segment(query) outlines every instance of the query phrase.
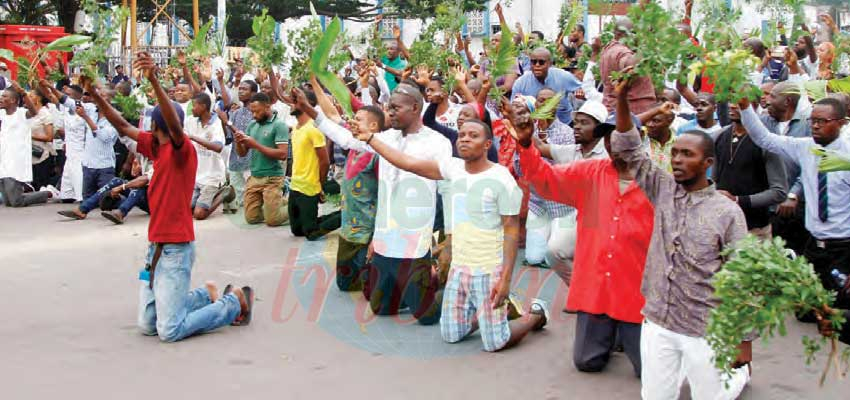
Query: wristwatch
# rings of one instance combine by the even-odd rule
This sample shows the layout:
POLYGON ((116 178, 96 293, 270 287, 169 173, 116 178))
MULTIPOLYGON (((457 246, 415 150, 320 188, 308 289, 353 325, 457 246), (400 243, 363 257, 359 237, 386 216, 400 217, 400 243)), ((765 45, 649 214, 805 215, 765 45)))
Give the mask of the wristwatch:
POLYGON ((790 200, 798 201, 798 196, 794 193, 790 193, 787 195, 787 199, 790 200))

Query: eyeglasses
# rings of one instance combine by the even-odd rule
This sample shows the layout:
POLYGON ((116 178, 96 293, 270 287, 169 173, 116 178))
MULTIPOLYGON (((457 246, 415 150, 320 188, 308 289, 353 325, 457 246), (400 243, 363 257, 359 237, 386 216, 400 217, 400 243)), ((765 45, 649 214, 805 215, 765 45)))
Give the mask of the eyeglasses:
POLYGON ((533 65, 545 65, 548 61, 549 60, 539 59, 530 59, 530 63, 533 65))
POLYGON ((833 121, 839 121, 845 119, 843 118, 833 118, 829 119, 815 118, 809 118, 808 120, 809 122, 812 126, 817 125, 823 125, 833 121))

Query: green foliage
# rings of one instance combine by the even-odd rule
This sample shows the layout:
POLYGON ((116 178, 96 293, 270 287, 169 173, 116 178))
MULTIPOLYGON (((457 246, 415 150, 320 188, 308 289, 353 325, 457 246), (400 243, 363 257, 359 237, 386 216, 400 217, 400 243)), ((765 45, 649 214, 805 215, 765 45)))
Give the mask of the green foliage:
POLYGON ((0 48, 0 58, 3 58, 12 61, 14 61, 14 54, 11 50, 5 49, 0 48))
POLYGON ((247 45, 256 57, 260 68, 267 70, 271 69, 273 66, 282 64, 284 59, 285 49, 283 45, 275 42, 274 36, 276 24, 275 19, 269 15, 267 9, 263 9, 262 14, 253 18, 252 25, 253 36, 247 40, 247 45))
POLYGON ((811 152, 816 155, 821 157, 819 164, 819 172, 826 172, 845 171, 850 170, 850 158, 847 157, 833 150, 829 150, 821 147, 812 147, 811 152))
POLYGON ((139 120, 140 114, 144 106, 132 92, 129 96, 125 96, 119 93, 117 93, 113 98, 113 102, 121 112, 125 120, 131 121, 135 121, 139 120))
POLYGON ((586 43, 582 45, 580 50, 581 54, 577 61, 578 66, 579 70, 583 71, 586 70, 588 64, 591 58, 592 54, 592 47, 586 43))
POLYGON ((558 26, 564 37, 568 36, 575 28, 578 24, 580 20, 583 20, 586 9, 581 1, 577 0, 573 0, 568 2, 566 1, 562 4, 559 15, 558 26))
POLYGON ((210 48, 207 37, 214 21, 211 19, 199 28, 198 32, 195 32, 192 42, 187 47, 185 51, 188 57, 195 58, 206 57, 210 55, 210 48))
MULTIPOLYGON (((712 281, 719 304, 711 311, 706 331, 706 338, 715 353, 715 366, 727 376, 731 376, 731 366, 738 356, 738 346, 749 333, 756 333, 766 341, 777 333, 782 336, 786 335, 785 319, 792 314, 800 314, 815 310, 822 311, 835 299, 835 293, 825 290, 812 266, 802 256, 795 259, 789 258, 782 239, 777 237, 770 241, 763 241, 749 234, 732 249, 725 250, 724 255, 729 259, 720 271, 715 274, 712 281)), ((826 337, 818 340, 804 339, 807 362, 811 361, 819 347, 816 342, 825 343, 826 337)), ((832 313, 827 316, 838 332, 845 321, 841 313, 832 313)))
MULTIPOLYGON (((84 35, 69 35, 58 39, 50 43, 46 46, 37 50, 26 57, 21 56, 15 57, 13 51, 6 49, 0 49, 0 57, 18 64, 17 81, 23 87, 32 86, 33 81, 38 78, 36 67, 39 63, 50 52, 54 51, 69 52, 74 51, 74 47, 89 42, 90 38, 84 35)), ((65 75, 57 76, 58 71, 51 71, 47 78, 54 80, 59 80, 65 75)))
POLYGON ((493 98, 497 100, 504 96, 502 89, 495 83, 498 78, 506 75, 512 72, 516 61, 517 54, 517 50, 512 39, 513 35, 506 23, 501 23, 501 29, 502 39, 500 40, 498 48, 492 53, 493 55, 490 59, 489 71, 490 79, 493 84, 489 94, 493 98))
MULTIPOLYGON (((676 26, 676 22, 668 12, 656 3, 649 3, 643 7, 633 6, 629 8, 628 14, 634 25, 634 31, 624 39, 624 44, 635 51, 637 62, 631 76, 650 77, 656 89, 662 89, 668 79, 679 79, 684 77, 686 71, 679 69, 671 69, 683 59, 689 59, 700 53, 700 48, 693 44, 688 37, 679 31, 676 26)), ((612 74, 612 78, 626 77, 621 74, 612 74)))
POLYGON ((350 98, 350 93, 348 89, 336 74, 336 70, 330 71, 328 69, 331 51, 341 31, 341 23, 339 18, 335 17, 319 40, 311 56, 310 63, 310 70, 318 79, 321 83, 342 106, 347 115, 351 116, 353 113, 350 98))
POLYGON ((848 66, 842 66, 842 56, 846 59, 850 53, 850 35, 844 33, 840 33, 833 36, 833 43, 835 47, 835 58, 831 67, 833 72, 839 72, 843 68, 848 66))
POLYGON ((19 56, 14 58, 18 66, 17 78, 17 82, 23 87, 27 87, 37 76, 35 71, 35 67, 36 63, 32 63, 29 58, 19 56))
POLYGON ((554 118, 555 113, 560 102, 563 98, 563 93, 558 93, 551 98, 547 100, 541 105, 535 108, 535 110, 530 114, 530 118, 536 120, 549 120, 554 118))
POLYGON ((466 24, 467 20, 466 14, 464 13, 462 0, 456 0, 453 2, 447 2, 437 5, 435 8, 434 20, 431 24, 438 30, 446 32, 448 34, 454 34, 462 31, 462 27, 466 24))
POLYGON ((87 43, 92 39, 89 36, 73 34, 58 39, 52 42, 43 48, 44 53, 45 52, 53 51, 70 52, 74 51, 74 47, 87 43))
MULTIPOLYGON (((392 16, 414 19, 420 19, 424 20, 432 16, 436 15, 441 7, 457 7, 461 12, 465 12, 485 9, 487 0, 385 0, 382 6, 391 12, 387 13, 392 16)), ((505 7, 509 6, 510 1, 501 1, 505 7)))
POLYGON ((699 12, 701 19, 694 33, 695 36, 702 36, 702 43, 708 52, 721 51, 740 47, 741 40, 734 27, 734 23, 740 18, 741 14, 740 10, 728 7, 726 0, 704 0, 700 3, 699 12))
MULTIPOLYGON (((323 36, 321 24, 317 18, 311 18, 308 25, 290 34, 289 38, 289 42, 295 52, 288 60, 290 64, 290 81, 294 83, 306 82, 309 78, 311 70, 311 55, 318 46, 323 36)), ((350 54, 344 47, 354 41, 346 35, 344 31, 337 35, 337 40, 334 41, 327 57, 327 64, 330 69, 335 72, 343 68, 350 59, 350 54)))
POLYGON ((92 20, 91 43, 89 47, 75 53, 70 65, 80 67, 82 75, 96 81, 99 75, 97 69, 97 64, 106 62, 110 46, 116 40, 116 36, 129 16, 129 10, 125 7, 119 7, 112 9, 104 9, 99 6, 96 0, 87 0, 82 6, 86 13, 92 20))
POLYGON ((761 62, 748 51, 740 48, 736 50, 718 51, 708 53, 705 57, 705 61, 693 63, 690 67, 690 71, 695 74, 701 73, 714 84, 714 93, 718 102, 736 102, 743 98, 754 99, 761 95, 760 89, 752 85, 749 76, 761 62))

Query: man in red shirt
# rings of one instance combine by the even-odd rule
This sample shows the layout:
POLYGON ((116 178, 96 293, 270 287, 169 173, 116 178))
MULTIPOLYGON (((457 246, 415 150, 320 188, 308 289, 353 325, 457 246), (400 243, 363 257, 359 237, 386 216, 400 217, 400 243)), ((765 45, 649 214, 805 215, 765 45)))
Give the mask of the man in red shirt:
POLYGON ((140 274, 141 285, 138 324, 145 335, 158 335, 162 341, 173 342, 195 334, 206 332, 231 323, 244 325, 250 322, 254 291, 249 287, 226 289, 224 295, 219 297, 213 283, 190 291, 191 271, 195 256, 193 223, 191 205, 197 162, 195 150, 182 128, 183 113, 181 108, 170 101, 167 94, 158 81, 156 64, 148 54, 139 52, 133 68, 143 71, 156 94, 158 105, 152 112, 152 132, 141 131, 129 123, 100 95, 90 80, 81 77, 83 85, 105 116, 120 134, 136 141, 138 152, 154 162, 154 173, 149 183, 148 196, 151 217, 148 230, 149 248, 146 267, 140 274))
MULTIPOLYGON (((625 163, 613 156, 607 159, 582 160, 563 165, 551 165, 541 159, 540 151, 531 145, 533 129, 531 122, 521 117, 511 119, 517 131, 520 165, 524 175, 543 198, 572 206, 578 210, 576 252, 567 303, 567 309, 578 311, 573 357, 576 368, 584 372, 599 372, 606 366, 618 335, 638 377, 641 370, 640 347, 641 315, 644 299, 640 291, 647 251, 651 237, 654 217, 653 208, 647 197, 637 186, 625 163)), ((610 155, 610 134, 613 129, 612 124, 600 123, 594 131, 594 137, 604 137, 606 149, 610 155)))

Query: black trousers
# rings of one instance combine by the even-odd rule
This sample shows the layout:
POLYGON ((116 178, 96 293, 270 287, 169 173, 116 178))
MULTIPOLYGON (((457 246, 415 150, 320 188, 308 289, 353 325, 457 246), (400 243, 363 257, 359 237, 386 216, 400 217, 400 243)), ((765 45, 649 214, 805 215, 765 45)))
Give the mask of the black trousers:
POLYGON ((309 196, 291 189, 289 196, 288 205, 288 210, 291 232, 296 237, 303 236, 310 240, 315 240, 340 227, 341 221, 341 215, 339 211, 328 214, 318 218, 319 195, 309 196))
POLYGON ((374 254, 371 265, 369 276, 364 293, 369 300, 372 311, 377 315, 393 315, 398 314, 401 308, 408 307, 420 324, 425 325, 436 324, 440 320, 443 291, 439 283, 439 279, 436 273, 432 273, 432 266, 430 252, 423 257, 415 259, 397 259, 374 254))
POLYGON ((340 291, 359 291, 364 289, 363 283, 368 279, 368 274, 369 270, 366 259, 368 250, 368 244, 350 242, 339 236, 339 242, 336 265, 336 282, 340 291))
POLYGON ((811 236, 806 228, 804 223, 805 205, 804 201, 800 199, 797 209, 796 215, 789 218, 782 217, 775 214, 771 215, 772 235, 781 237, 786 243, 786 247, 794 251, 798 256, 803 254, 807 243, 811 236))
POLYGON ((55 171, 55 160, 54 156, 49 156, 40 163, 32 165, 33 176, 32 185, 35 190, 39 190, 43 187, 51 184, 53 175, 55 171))
MULTIPOLYGON (((819 247, 815 239, 810 239, 805 248, 804 254, 807 260, 811 262, 823 285, 826 289, 836 291, 840 288, 831 275, 832 269, 837 269, 843 273, 850 275, 850 240, 843 242, 832 242, 826 241, 824 247, 819 247)), ((839 295, 834 306, 838 308, 850 308, 850 299, 839 295)))
POLYGON ((596 315, 578 311, 577 316, 573 358, 574 364, 579 371, 586 372, 600 372, 605 368, 608 362, 616 341, 622 343, 625 353, 631 361, 636 376, 640 377, 641 372, 640 341, 641 324, 624 322, 613 319, 603 314, 596 315))

